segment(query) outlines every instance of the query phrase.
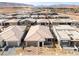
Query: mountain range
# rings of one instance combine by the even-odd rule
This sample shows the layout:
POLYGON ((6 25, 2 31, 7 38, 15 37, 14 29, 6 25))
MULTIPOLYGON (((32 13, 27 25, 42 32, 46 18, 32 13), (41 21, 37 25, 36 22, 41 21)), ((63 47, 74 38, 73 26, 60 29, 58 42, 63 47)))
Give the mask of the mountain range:
POLYGON ((41 8, 79 8, 79 5, 77 5, 71 4, 73 5, 66 4, 62 4, 50 5, 42 5, 36 6, 29 4, 20 3, 16 3, 4 2, 0 2, 0 7, 24 7, 29 6, 41 8))
POLYGON ((23 7, 28 6, 32 6, 32 5, 21 3, 16 3, 4 2, 0 2, 0 7, 23 7))

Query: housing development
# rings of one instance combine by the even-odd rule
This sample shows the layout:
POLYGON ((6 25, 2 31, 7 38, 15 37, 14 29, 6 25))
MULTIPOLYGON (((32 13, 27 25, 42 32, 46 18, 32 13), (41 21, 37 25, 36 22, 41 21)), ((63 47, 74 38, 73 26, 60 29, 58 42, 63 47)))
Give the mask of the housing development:
MULTIPOLYGON (((77 18, 79 15, 76 16, 74 12, 76 11, 72 12, 71 10, 75 9, 75 8, 71 7, 73 8, 66 8, 68 7, 60 8, 54 8, 50 7, 52 8, 46 7, 45 8, 30 6, 32 5, 26 5, 28 6, 20 7, 0 7, 0 55, 79 55, 79 18, 77 18), (67 13, 73 13, 74 17, 69 14, 67 13), (63 10, 65 11, 62 11, 63 10)), ((78 7, 76 7, 77 10, 78 7)), ((79 12, 75 12, 78 13, 79 13, 79 12)))

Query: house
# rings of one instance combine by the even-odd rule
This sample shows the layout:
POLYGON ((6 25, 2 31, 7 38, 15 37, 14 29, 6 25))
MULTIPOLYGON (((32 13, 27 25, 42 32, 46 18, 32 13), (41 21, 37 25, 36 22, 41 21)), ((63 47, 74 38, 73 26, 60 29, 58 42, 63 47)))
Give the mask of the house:
POLYGON ((73 21, 71 20, 73 19, 49 19, 52 24, 57 25, 55 24, 59 25, 63 25, 66 24, 71 25, 73 21))
POLYGON ((12 19, 13 16, 11 15, 7 15, 6 14, 5 19, 12 19))
POLYGON ((78 51, 79 45, 79 33, 76 29, 69 25, 54 25, 52 28, 53 31, 57 39, 58 43, 58 45, 61 47, 59 48, 70 49, 77 49, 78 51))
POLYGON ((9 20, 7 19, 0 19, 0 26, 3 26, 5 21, 9 20))
MULTIPOLYGON (((1 49, 4 45, 4 41, 0 36, 0 47, 1 49)), ((0 33, 2 33, 6 28, 3 27, 5 26, 0 26, 0 33)))
POLYGON ((9 26, 9 27, 4 30, 4 31, 0 33, 0 37, 1 39, 0 40, 4 40, 6 42, 6 46, 16 46, 14 47, 19 46, 20 46, 21 38, 24 32, 26 26, 9 26))
POLYGON ((76 19, 75 21, 73 18, 72 23, 72 25, 78 27, 79 29, 79 20, 76 19))
POLYGON ((31 15, 31 18, 36 19, 34 18, 38 18, 38 15, 31 15))
POLYGON ((1 49, 4 45, 4 41, 0 36, 0 47, 1 49))
POLYGON ((23 19, 18 22, 20 25, 30 25, 35 23, 36 19, 28 18, 24 19, 23 19))
POLYGON ((8 25, 17 25, 18 23, 21 19, 12 19, 5 21, 5 23, 3 24, 8 25))
POLYGON ((26 20, 33 22, 35 22, 37 20, 32 18, 27 18, 26 20))
POLYGON ((19 14, 15 16, 18 18, 16 19, 22 19, 29 18, 29 15, 23 14, 19 14))
POLYGON ((26 45, 26 47, 34 46, 35 47, 53 47, 53 44, 54 38, 49 29, 49 27, 41 25, 34 25, 36 26, 31 26, 31 27, 28 32, 24 40, 26 45))
POLYGON ((2 26, 4 21, 5 20, 0 20, 0 25, 2 26))
POLYGON ((5 17, 5 15, 1 14, 0 15, 0 19, 6 18, 5 17))
POLYGON ((29 14, 25 14, 25 17, 28 18, 31 16, 29 14))
POLYGON ((45 19, 46 17, 46 15, 40 14, 39 17, 39 19, 45 19))
POLYGON ((47 19, 37 19, 37 23, 41 25, 49 25, 49 20, 47 19))

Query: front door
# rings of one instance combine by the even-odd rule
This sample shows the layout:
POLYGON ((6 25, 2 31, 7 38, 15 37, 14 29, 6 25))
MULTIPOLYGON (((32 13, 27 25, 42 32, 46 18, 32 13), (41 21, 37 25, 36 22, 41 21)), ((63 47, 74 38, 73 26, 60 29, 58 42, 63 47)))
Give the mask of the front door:
POLYGON ((39 42, 39 46, 42 47, 42 42, 39 42))

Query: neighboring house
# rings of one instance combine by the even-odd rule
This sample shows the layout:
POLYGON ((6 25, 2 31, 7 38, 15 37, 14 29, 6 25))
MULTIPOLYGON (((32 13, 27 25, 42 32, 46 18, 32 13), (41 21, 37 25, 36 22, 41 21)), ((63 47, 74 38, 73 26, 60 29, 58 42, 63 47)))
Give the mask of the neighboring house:
POLYGON ((37 19, 37 23, 41 25, 49 25, 49 20, 47 19, 37 19))
POLYGON ((1 49, 4 45, 4 42, 2 38, 0 36, 0 47, 1 49))
POLYGON ((60 25, 68 24, 71 25, 72 23, 72 19, 49 19, 52 24, 57 25, 55 24, 60 25))
MULTIPOLYGON (((0 47, 1 49, 4 45, 4 41, 0 36, 0 47)), ((0 33, 2 33, 6 28, 3 27, 5 26, 0 26, 0 33)))
POLYGON ((21 39, 23 35, 25 28, 25 26, 9 26, 9 27, 4 30, 4 31, 0 33, 0 38, 6 42, 6 46, 19 46, 21 41, 21 39))
POLYGON ((18 23, 21 19, 12 19, 5 21, 5 25, 17 25, 18 23))
POLYGON ((35 19, 38 18, 38 15, 31 15, 31 18, 35 19))
POLYGON ((3 26, 5 21, 9 20, 7 19, 0 19, 0 26, 3 26))
POLYGON ((78 49, 79 47, 79 32, 74 28, 69 25, 54 25, 52 28, 53 31, 57 39, 58 43, 58 45, 61 47, 59 48, 70 49, 78 49))

